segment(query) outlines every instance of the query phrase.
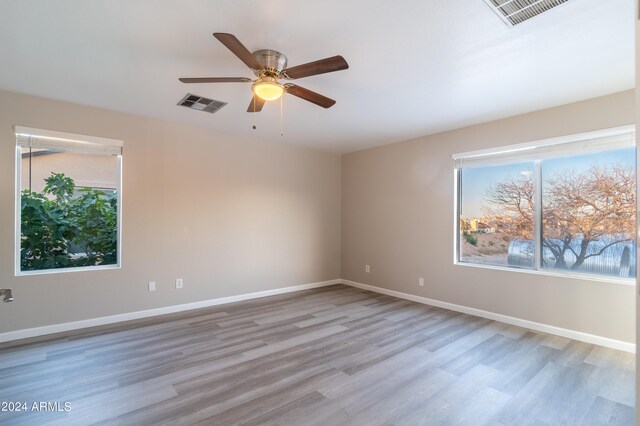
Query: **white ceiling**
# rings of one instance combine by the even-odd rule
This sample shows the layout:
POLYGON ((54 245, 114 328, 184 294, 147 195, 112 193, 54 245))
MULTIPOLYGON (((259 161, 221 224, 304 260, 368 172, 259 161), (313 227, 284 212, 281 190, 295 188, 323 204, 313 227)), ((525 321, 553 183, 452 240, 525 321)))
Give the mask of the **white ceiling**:
POLYGON ((207 127, 223 133, 275 140, 336 152, 348 152, 634 88, 634 0, 574 0, 514 28, 507 27, 482 0, 326 0, 320 1, 268 0, 121 0, 97 1, 75 0, 3 0, 0 6, 0 88, 114 110, 207 127), (250 51, 267 47, 287 54, 290 66, 338 54, 343 55, 351 66, 348 70, 296 80, 297 84, 337 100, 336 106, 326 110, 289 95, 284 98, 284 137, 280 137, 280 104, 267 104, 261 114, 246 113, 251 96, 249 83, 185 85, 177 77, 218 76, 253 76, 245 65, 212 36, 213 31, 234 33, 250 51), (230 103, 214 115, 175 106, 187 91, 230 103))

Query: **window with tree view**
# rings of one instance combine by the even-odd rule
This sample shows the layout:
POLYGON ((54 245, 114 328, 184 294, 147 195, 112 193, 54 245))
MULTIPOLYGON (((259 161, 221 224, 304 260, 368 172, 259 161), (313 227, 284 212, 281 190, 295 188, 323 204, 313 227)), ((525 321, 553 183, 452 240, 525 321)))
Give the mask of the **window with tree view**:
POLYGON ((56 132, 16 127, 17 145, 17 180, 18 184, 17 215, 18 222, 16 272, 22 273, 81 268, 97 268, 119 266, 120 180, 121 142, 107 139, 63 134, 56 132))
POLYGON ((457 236, 457 262, 464 263, 622 277, 636 277, 636 160, 635 137, 631 130, 626 128, 571 138, 510 147, 494 152, 478 152, 456 156, 458 229, 457 236))

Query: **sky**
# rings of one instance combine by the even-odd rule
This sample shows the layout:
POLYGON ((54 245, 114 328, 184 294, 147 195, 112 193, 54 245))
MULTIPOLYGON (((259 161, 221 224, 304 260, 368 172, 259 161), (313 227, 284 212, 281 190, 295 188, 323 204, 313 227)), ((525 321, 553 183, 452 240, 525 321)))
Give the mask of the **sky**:
MULTIPOLYGON (((533 176, 535 165, 533 161, 500 165, 469 168, 463 168, 461 175, 461 192, 462 196, 461 215, 466 218, 484 217, 483 205, 489 205, 483 202, 484 195, 491 186, 500 182, 509 177, 517 177, 525 175, 533 176)), ((635 166, 635 148, 618 149, 583 155, 542 160, 542 169, 543 181, 561 170, 572 169, 578 172, 588 169, 592 164, 597 163, 603 166, 619 163, 635 166)))

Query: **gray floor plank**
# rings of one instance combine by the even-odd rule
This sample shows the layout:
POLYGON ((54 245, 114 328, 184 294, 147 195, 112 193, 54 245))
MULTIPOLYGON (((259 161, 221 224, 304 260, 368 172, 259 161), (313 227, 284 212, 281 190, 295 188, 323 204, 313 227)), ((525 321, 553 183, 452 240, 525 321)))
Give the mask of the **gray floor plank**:
POLYGON ((0 413, 0 424, 19 425, 61 424, 84 425, 192 425, 373 425, 458 424, 481 425, 634 425, 635 358, 630 354, 442 309, 340 285, 321 288, 78 331, 42 339, 0 344, 0 399, 71 402, 71 412, 0 413))

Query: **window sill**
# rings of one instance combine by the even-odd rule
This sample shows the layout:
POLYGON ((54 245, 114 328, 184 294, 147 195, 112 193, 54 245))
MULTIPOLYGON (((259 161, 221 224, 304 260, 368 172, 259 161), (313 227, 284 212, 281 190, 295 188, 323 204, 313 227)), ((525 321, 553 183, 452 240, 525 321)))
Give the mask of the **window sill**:
POLYGON ((617 284, 632 286, 636 286, 636 279, 632 278, 597 275, 586 274, 575 272, 555 272, 551 270, 545 269, 538 270, 512 267, 505 267, 493 265, 478 264, 467 262, 454 261, 454 265, 467 267, 487 269, 529 274, 562 278, 574 279, 617 284))
POLYGON ((15 273, 16 277, 24 276, 43 275, 56 274, 76 272, 82 272, 86 271, 107 270, 120 269, 122 265, 118 264, 113 265, 92 266, 80 267, 69 268, 51 269, 43 270, 23 271, 19 271, 15 273))

